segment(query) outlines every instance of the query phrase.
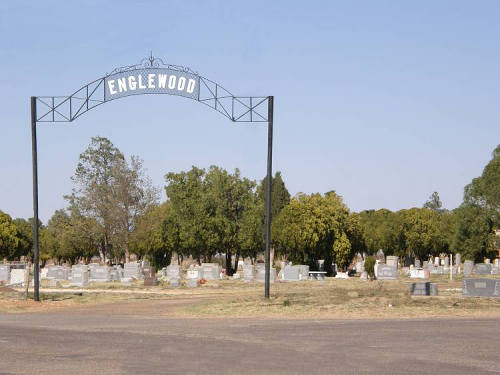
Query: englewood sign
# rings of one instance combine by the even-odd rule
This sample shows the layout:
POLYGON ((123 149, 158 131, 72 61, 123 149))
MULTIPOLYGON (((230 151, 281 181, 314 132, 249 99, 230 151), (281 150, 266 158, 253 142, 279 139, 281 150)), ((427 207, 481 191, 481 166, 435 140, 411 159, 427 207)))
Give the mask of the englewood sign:
POLYGON ((199 87, 200 77, 189 72, 185 72, 166 68, 158 68, 154 69, 139 69, 123 72, 115 73, 104 78, 106 101, 130 95, 145 94, 166 94, 182 96, 194 99, 199 98, 199 87))

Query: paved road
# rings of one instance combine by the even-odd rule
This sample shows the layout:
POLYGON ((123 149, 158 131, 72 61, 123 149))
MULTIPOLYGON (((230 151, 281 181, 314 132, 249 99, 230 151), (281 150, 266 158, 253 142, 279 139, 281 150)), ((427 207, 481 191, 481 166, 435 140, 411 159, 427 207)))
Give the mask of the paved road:
POLYGON ((175 319, 168 317, 168 307, 161 301, 146 301, 133 303, 79 308, 70 312, 62 310, 55 312, 0 315, 0 374, 183 374, 344 374, 485 374, 500 373, 500 322, 496 320, 383 320, 363 321, 343 320, 175 319))

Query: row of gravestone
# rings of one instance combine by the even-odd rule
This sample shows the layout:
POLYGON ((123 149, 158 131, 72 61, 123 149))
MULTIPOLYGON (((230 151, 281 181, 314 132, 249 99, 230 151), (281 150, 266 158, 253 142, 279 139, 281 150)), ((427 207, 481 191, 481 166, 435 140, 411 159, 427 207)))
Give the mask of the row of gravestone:
MULTIPOLYGON (((482 278, 473 278, 469 279, 463 279, 462 295, 468 297, 485 297, 500 298, 500 279, 482 278)), ((428 282, 424 282, 422 283, 410 283, 408 287, 410 295, 415 296, 438 296, 438 291, 437 284, 428 282)))
MULTIPOLYGON (((201 266, 192 267, 186 271, 186 274, 184 278, 188 287, 195 287, 199 285, 200 280, 213 280, 220 279, 222 270, 220 265, 212 263, 202 263, 201 266)), ((265 280, 265 269, 264 264, 250 265, 246 264, 242 266, 243 276, 242 280, 249 282, 253 281, 264 282, 265 280)), ((161 273, 167 282, 169 286, 176 287, 181 285, 183 277, 181 267, 175 264, 171 264, 163 269, 161 273)), ((270 271, 270 281, 273 282, 277 279, 276 270, 277 269, 273 268, 270 271)))

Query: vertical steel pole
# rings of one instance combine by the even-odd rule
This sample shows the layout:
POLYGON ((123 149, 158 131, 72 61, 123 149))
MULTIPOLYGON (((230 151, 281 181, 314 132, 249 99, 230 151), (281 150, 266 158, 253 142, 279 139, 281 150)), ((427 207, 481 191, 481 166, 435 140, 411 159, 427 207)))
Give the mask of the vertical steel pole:
POLYGON ((265 261, 265 298, 270 298, 270 269, 271 267, 270 260, 271 226, 271 213, 272 201, 271 197, 272 185, 272 155, 273 133, 273 105, 274 97, 269 95, 268 102, 268 144, 267 167, 266 202, 266 238, 265 261))
POLYGON ((33 232, 34 236, 33 241, 33 254, 34 276, 34 300, 39 302, 39 246, 38 239, 39 241, 38 224, 38 178, 37 157, 37 153, 36 118, 37 114, 36 105, 36 97, 31 97, 31 121, 32 143, 32 162, 33 184, 33 208, 34 212, 33 223, 33 232))

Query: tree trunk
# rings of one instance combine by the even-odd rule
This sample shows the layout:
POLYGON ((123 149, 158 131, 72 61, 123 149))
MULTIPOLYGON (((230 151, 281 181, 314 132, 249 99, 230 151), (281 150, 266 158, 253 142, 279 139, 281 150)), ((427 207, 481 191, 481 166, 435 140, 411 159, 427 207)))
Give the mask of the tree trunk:
POLYGON ((231 261, 232 255, 230 251, 226 251, 226 275, 228 276, 232 276, 233 274, 232 266, 231 261))
POLYGON ((235 256, 234 271, 235 272, 239 271, 238 270, 238 265, 240 254, 240 253, 241 252, 237 251, 235 256))

